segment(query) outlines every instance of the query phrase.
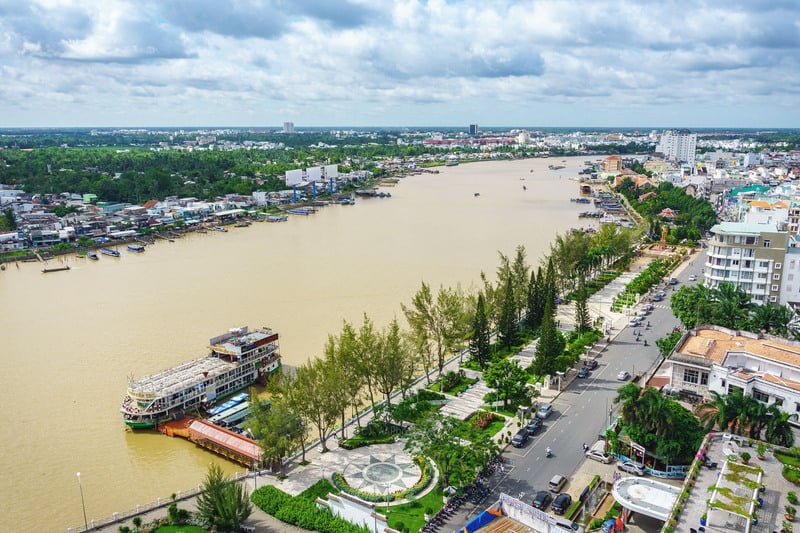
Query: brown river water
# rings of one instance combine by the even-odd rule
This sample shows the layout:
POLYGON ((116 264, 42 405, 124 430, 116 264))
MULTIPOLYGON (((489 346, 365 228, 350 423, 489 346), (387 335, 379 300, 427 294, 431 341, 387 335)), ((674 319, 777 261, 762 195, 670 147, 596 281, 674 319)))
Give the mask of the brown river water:
POLYGON ((536 266, 556 234, 584 225, 576 215, 589 207, 568 201, 578 195, 577 173, 585 158, 570 158, 566 161, 545 159, 467 164, 441 168, 439 173, 406 177, 390 190, 392 198, 359 200, 355 206, 328 206, 311 216, 293 216, 285 223, 256 223, 249 227, 186 236, 171 243, 161 240, 139 255, 120 248, 122 258, 102 257, 96 262, 69 256, 70 271, 41 274, 42 264, 12 262, 0 275, 0 330, 2 334, 0 391, 3 419, 0 423, 0 502, 2 531, 62 531, 84 523, 76 472, 80 472, 88 519, 101 519, 199 485, 213 460, 230 473, 244 469, 180 439, 149 432, 127 432, 118 409, 130 374, 139 377, 205 354, 208 339, 238 325, 267 326, 279 332, 284 364, 297 365, 320 354, 328 334, 340 332, 343 319, 358 324, 364 312, 381 328, 395 315, 405 324, 399 303, 408 302, 424 280, 432 286, 476 287, 482 270, 494 281, 500 251, 513 258, 517 244, 526 246, 529 263, 536 266), (566 164, 564 169, 548 170, 550 164, 566 164))

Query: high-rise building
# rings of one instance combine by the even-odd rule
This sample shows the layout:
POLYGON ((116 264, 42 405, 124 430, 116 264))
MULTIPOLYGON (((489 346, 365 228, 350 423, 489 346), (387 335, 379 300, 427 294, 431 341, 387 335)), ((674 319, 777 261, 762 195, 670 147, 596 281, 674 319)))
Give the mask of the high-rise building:
POLYGON ((478 124, 470 124, 469 127, 469 134, 474 136, 479 134, 479 128, 478 124))
POLYGON ((290 134, 295 132, 294 126, 294 122, 284 122, 283 125, 283 133, 288 133, 290 134))
POLYGON ((656 152, 663 154, 665 158, 681 162, 685 162, 693 165, 696 160, 696 150, 697 134, 692 133, 688 130, 664 130, 656 147, 656 152))
POLYGON ((790 242, 790 236, 788 231, 779 230, 775 224, 755 224, 732 222, 720 222, 709 230, 713 237, 709 238, 704 274, 704 285, 709 288, 716 288, 723 282, 731 283, 748 293, 754 301, 761 305, 771 303, 787 303, 781 301, 783 267, 790 242))

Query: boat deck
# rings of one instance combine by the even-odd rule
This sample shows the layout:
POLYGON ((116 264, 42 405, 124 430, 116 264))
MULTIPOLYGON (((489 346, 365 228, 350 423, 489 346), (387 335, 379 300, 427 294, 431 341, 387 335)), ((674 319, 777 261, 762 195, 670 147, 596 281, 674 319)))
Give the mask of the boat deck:
POLYGON ((167 396, 185 389, 193 384, 199 384, 208 379, 228 371, 237 365, 217 358, 202 357, 182 364, 156 374, 144 376, 129 386, 129 395, 139 398, 162 396, 167 396))

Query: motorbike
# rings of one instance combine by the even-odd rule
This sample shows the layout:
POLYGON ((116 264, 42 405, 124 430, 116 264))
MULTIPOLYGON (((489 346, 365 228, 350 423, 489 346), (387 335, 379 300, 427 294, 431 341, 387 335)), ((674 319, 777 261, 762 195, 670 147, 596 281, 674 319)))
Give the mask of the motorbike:
POLYGON ((547 448, 545 454, 546 458, 548 458, 552 457, 552 450, 549 448, 547 448))

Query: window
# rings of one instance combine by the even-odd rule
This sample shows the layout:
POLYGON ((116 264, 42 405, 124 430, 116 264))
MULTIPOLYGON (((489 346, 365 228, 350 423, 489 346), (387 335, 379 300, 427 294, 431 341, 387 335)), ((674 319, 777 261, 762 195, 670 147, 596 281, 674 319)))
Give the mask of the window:
POLYGON ((800 413, 800 403, 796 402, 795 403, 795 412, 800 413))
POLYGON ((776 397, 774 403, 774 405, 779 406, 779 407, 783 405, 784 399, 782 398, 776 397))
POLYGON ((773 280, 777 281, 780 280, 780 274, 773 274, 773 280))
POLYGON ((753 389, 752 395, 756 400, 767 403, 769 400, 769 395, 760 391, 756 389, 753 389))
POLYGON ((763 243, 763 246, 766 248, 770 248, 771 242, 769 239, 765 239, 763 243))
POLYGON ((777 300, 777 296, 770 296, 770 302, 776 302, 777 300))
POLYGON ((781 269, 782 265, 781 263, 777 262, 776 262, 774 266, 774 267, 776 270, 781 269))
POLYGON ((771 291, 776 291, 780 288, 779 287, 778 285, 771 285, 771 291))
POLYGON ((729 394, 733 394, 737 392, 742 393, 743 393, 743 389, 740 387, 732 385, 728 385, 727 389, 727 393, 729 394))
POLYGON ((769 261, 759 261, 758 263, 758 267, 761 268, 768 268, 769 266, 769 261))
POLYGON ((699 373, 697 370, 689 369, 684 369, 684 374, 683 379, 684 383, 697 384, 699 379, 699 373))
POLYGON ((752 245, 756 243, 756 238, 753 236, 748 236, 746 237, 745 238, 745 244, 752 245))
POLYGON ((700 384, 703 385, 708 385, 708 380, 709 376, 708 372, 702 372, 700 376, 700 384))

